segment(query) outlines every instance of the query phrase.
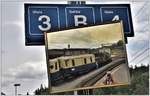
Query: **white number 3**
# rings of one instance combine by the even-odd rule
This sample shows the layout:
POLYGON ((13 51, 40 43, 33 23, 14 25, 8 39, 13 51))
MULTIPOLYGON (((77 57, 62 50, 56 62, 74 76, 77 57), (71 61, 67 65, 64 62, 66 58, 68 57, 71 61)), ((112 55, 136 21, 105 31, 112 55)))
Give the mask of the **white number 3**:
POLYGON ((41 15, 38 19, 38 21, 42 21, 44 19, 46 20, 41 23, 47 26, 45 26, 45 27, 41 25, 38 25, 38 28, 42 31, 47 31, 51 29, 50 18, 49 16, 45 15, 41 15))

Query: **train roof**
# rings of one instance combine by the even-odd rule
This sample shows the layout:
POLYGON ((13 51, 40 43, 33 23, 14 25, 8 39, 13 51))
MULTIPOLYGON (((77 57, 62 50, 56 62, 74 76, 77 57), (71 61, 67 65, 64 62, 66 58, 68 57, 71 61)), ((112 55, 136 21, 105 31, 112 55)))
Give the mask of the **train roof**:
POLYGON ((49 62, 53 62, 58 60, 58 58, 53 58, 55 59, 49 59, 49 62))
POLYGON ((58 57, 58 59, 66 59, 79 58, 84 57, 95 56, 92 54, 82 54, 84 55, 79 55, 67 56, 58 57))
POLYGON ((63 56, 52 59, 48 60, 51 62, 57 61, 59 59, 66 59, 79 58, 84 57, 95 56, 92 54, 82 54, 84 55, 79 55, 67 56, 63 56))

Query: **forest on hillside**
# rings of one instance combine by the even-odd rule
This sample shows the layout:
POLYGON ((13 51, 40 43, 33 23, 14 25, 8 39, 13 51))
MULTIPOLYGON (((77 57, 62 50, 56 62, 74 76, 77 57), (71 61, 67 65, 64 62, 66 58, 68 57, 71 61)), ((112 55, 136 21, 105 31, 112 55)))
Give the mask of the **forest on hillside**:
MULTIPOLYGON (((93 91, 93 95, 148 95, 149 93, 149 66, 139 66, 141 67, 130 68, 131 82, 131 84, 129 85, 124 86, 110 87, 106 88, 94 89, 93 91)), ((40 88, 39 88, 35 90, 35 95, 48 95, 48 90, 47 88, 43 88, 42 84, 41 84, 40 88)), ((70 95, 74 93, 72 92, 66 92, 64 93, 58 93, 63 95, 64 94, 68 95, 66 94, 70 95)))

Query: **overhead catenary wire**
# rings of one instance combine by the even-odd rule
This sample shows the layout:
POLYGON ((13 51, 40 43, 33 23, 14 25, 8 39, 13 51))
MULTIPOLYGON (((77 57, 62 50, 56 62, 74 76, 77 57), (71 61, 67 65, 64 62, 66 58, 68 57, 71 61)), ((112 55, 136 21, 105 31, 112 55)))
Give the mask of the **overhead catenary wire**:
MULTIPOLYGON (((139 33, 146 32, 144 33, 148 35, 148 30, 150 29, 145 29, 147 30, 142 30, 144 31, 140 30, 135 32, 139 33)), ((135 37, 134 37, 133 37, 128 40, 130 41, 135 39, 135 37)), ((140 34, 135 34, 138 35, 140 34)), ((137 40, 140 41, 142 40, 137 40)), ((148 27, 148 26, 147 25, 147 27, 148 27)), ((128 36, 128 38, 129 38, 129 37, 128 36)), ((145 46, 144 45, 144 47, 145 47, 145 46)))
MULTIPOLYGON (((137 64, 140 63, 146 59, 148 59, 149 55, 149 53, 147 56, 143 58, 139 61, 138 60, 137 64)), ((136 62, 135 61, 135 63, 136 63, 136 62)))
POLYGON ((133 59, 129 61, 130 63, 134 61, 136 59, 142 55, 147 51, 150 49, 148 48, 144 49, 143 51, 139 51, 141 52, 136 56, 132 58, 133 59))
POLYGON ((145 49, 138 52, 135 52, 134 56, 131 61, 130 59, 130 63, 131 62, 133 61, 142 55, 147 51, 148 51, 149 47, 145 48, 145 49))
MULTIPOLYGON (((134 56, 135 56, 141 52, 141 51, 146 49, 147 48, 148 48, 150 47, 145 45, 147 45, 147 43, 143 45, 140 49, 140 51, 138 50, 131 55, 134 56), (143 50, 141 50, 141 49, 142 49, 143 50)), ((131 38, 130 40, 132 40, 131 38)), ((141 41, 140 39, 139 41, 141 41)))
POLYGON ((136 14, 132 17, 135 18, 142 12, 142 10, 146 7, 148 7, 145 5, 149 3, 147 0, 139 10, 140 11, 136 12, 136 14))
POLYGON ((138 30, 135 32, 143 32, 148 31, 148 26, 149 24, 148 23, 146 24, 144 26, 143 25, 141 29, 143 30, 138 30))

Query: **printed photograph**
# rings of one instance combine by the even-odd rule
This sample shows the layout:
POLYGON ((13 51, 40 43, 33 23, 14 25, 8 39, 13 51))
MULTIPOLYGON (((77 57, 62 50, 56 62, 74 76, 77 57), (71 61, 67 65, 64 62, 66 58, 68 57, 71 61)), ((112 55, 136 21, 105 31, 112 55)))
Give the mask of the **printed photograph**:
POLYGON ((130 77, 128 65, 127 55, 123 30, 123 26, 121 21, 119 22, 111 23, 93 26, 81 28, 66 30, 50 33, 45 33, 46 52, 47 54, 47 66, 49 82, 49 89, 51 93, 70 91, 77 90, 90 89, 103 87, 118 86, 130 84, 130 77))

